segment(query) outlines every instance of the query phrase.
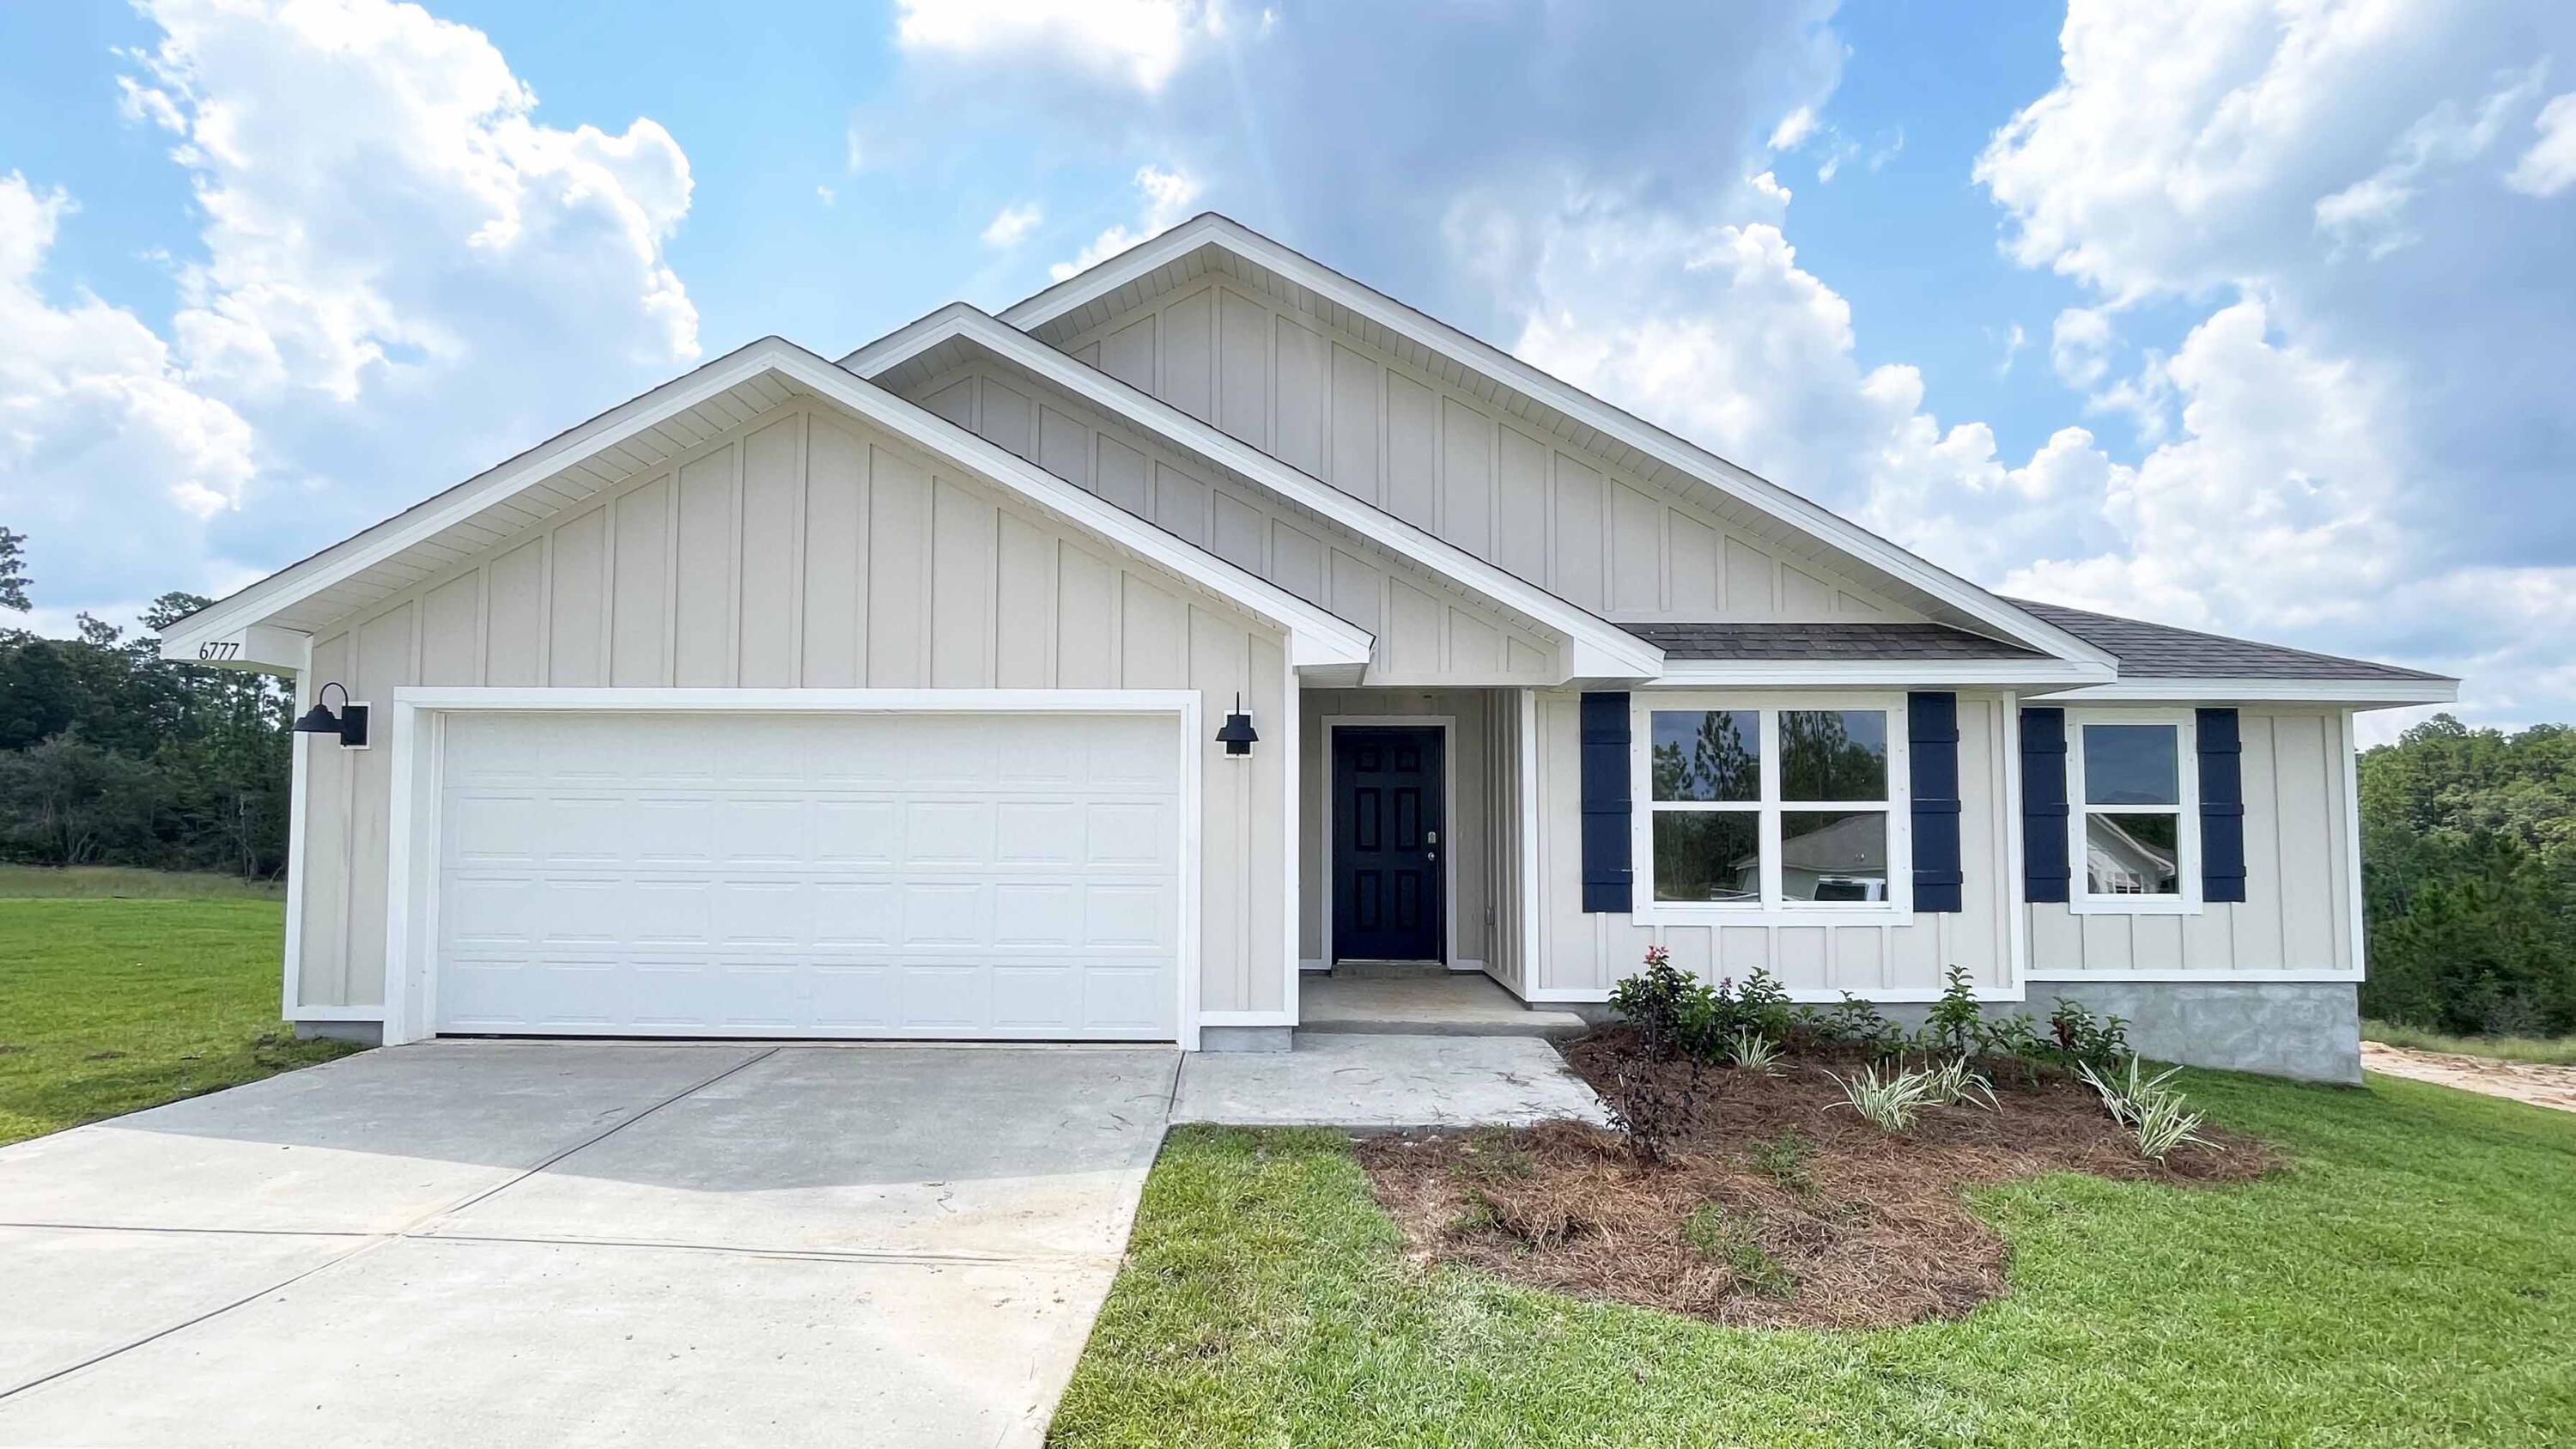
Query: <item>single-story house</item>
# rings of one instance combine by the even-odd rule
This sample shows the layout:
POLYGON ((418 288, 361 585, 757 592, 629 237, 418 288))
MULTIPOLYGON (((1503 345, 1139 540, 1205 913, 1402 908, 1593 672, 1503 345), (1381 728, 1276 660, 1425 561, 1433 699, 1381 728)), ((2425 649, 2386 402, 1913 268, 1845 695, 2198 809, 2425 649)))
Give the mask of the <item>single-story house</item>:
POLYGON ((399 1042, 446 1034, 1163 1040, 1202 1050, 1284 1046, 1307 973, 1355 959, 1443 962, 1535 1003, 1600 1003, 1654 942, 1711 980, 1768 968, 1802 1001, 1928 1002, 1954 964, 1995 1004, 2073 997, 2132 1018, 2141 1047, 2183 1060, 2350 1077, 2363 965, 2352 725, 2358 710, 2453 700, 2453 679, 1996 596, 1770 482, 1220 216, 1204 215, 995 314, 952 304, 835 362, 773 337, 718 358, 229 597, 165 631, 168 656, 289 672, 318 729, 296 752, 283 1009, 299 1028, 399 1042))

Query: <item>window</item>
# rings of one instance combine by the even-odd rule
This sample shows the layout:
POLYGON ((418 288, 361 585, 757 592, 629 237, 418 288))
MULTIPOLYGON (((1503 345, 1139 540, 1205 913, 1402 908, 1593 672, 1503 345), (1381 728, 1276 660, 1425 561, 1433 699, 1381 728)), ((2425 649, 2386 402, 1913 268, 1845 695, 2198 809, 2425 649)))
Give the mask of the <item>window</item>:
POLYGON ((2185 718, 2148 714, 2079 716, 2069 717, 2076 734, 2069 752, 2072 844, 2079 866, 2075 908, 2114 911, 2191 911, 2200 906, 2196 801, 2196 761, 2185 718))
POLYGON ((1637 737, 1643 742, 1639 850, 1654 909, 1902 909, 1910 899, 1910 880, 1901 873, 1908 825, 1899 807, 1903 785, 1901 701, 1873 699, 1865 709, 1827 702, 1640 694, 1637 737))

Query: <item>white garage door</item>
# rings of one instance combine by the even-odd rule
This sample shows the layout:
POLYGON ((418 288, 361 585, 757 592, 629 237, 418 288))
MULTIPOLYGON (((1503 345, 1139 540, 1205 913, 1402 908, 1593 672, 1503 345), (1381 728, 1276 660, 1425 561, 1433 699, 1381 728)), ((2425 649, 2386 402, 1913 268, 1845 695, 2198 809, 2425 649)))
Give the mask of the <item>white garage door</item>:
POLYGON ((1172 1039, 1181 902, 1177 722, 1169 715, 980 714, 752 715, 487 713, 449 716, 442 762, 435 1022, 447 1033, 1172 1039))

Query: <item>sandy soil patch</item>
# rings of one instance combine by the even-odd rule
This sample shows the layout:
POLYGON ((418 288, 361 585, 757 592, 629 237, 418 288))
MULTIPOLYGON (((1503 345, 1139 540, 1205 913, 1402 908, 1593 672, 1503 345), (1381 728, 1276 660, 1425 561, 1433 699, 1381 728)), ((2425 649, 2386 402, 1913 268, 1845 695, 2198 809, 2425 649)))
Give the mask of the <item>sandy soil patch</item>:
POLYGON ((2366 1070, 2454 1087, 2564 1111, 2576 1111, 2576 1066, 2558 1066, 2413 1050, 2365 1040, 2362 1044, 2362 1064, 2366 1070))

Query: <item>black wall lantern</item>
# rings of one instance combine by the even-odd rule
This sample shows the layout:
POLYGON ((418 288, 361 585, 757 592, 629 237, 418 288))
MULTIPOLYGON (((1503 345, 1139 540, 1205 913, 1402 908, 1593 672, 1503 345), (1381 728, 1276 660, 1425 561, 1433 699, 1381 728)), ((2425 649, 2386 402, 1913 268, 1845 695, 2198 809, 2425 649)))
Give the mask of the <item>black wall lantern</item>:
POLYGON ((1234 758, 1247 757, 1258 736, 1247 713, 1243 711, 1241 697, 1238 692, 1234 711, 1227 715, 1215 738, 1225 746, 1227 755, 1234 758))
POLYGON ((317 694, 316 704, 292 726, 294 732, 337 736, 344 748, 364 747, 367 742, 369 706, 349 703, 346 687, 335 681, 326 683, 317 694), (337 715, 321 700, 333 689, 341 690, 343 701, 342 710, 337 715))

